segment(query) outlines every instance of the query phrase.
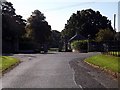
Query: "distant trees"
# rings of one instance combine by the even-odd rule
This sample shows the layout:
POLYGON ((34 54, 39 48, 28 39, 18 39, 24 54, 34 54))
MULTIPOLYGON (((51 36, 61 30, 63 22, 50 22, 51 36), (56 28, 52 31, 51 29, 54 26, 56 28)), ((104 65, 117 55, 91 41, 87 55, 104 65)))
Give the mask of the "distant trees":
POLYGON ((32 12, 32 15, 27 19, 27 23, 26 28, 27 36, 32 38, 36 43, 42 44, 49 41, 51 33, 51 26, 47 24, 49 23, 45 20, 45 18, 44 14, 39 11, 40 10, 34 10, 36 11, 32 12))
POLYGON ((3 52, 18 52, 19 47, 20 49, 24 49, 29 48, 34 49, 30 47, 32 46, 34 42, 38 47, 40 45, 38 44, 43 44, 48 42, 50 40, 51 32, 51 27, 45 19, 45 16, 38 10, 34 10, 36 11, 32 12, 32 14, 28 19, 26 24, 26 20, 22 19, 22 16, 21 15, 17 15, 15 12, 15 10, 12 3, 10 2, 4 1, 6 2, 2 2, 2 14, 1 12, 2 20, 2 39, 3 43, 2 43, 3 45, 2 50, 3 48, 3 52))
MULTIPOLYGON (((61 45, 65 44, 67 48, 68 40, 77 33, 80 34, 85 37, 86 37, 87 39, 89 34, 91 39, 95 39, 96 41, 100 42, 104 40, 108 40, 113 38, 114 34, 115 34, 113 29, 111 25, 111 21, 107 19, 107 17, 101 15, 99 11, 93 11, 92 9, 88 9, 80 11, 77 11, 77 14, 73 13, 70 18, 65 25, 65 27, 62 31, 61 33, 56 30, 52 30, 51 32, 51 27, 46 20, 46 18, 43 13, 42 13, 38 10, 34 10, 30 16, 27 20, 27 22, 23 19, 21 15, 17 15, 15 12, 15 10, 12 3, 10 2, 4 1, 6 2, 0 2, 0 8, 2 11, 0 15, 2 16, 2 35, 3 53, 6 49, 7 50, 10 52, 17 52, 19 48, 20 43, 21 44, 21 48, 25 47, 25 50, 27 46, 28 47, 33 49, 34 44, 36 48, 39 47, 41 48, 41 45, 48 43, 50 41, 51 41, 50 45, 53 47, 58 47, 61 49, 62 47, 59 46, 63 46, 61 45), (24 45, 27 44, 26 46, 24 45)), ((117 37, 118 40, 118 34, 116 37, 117 37)), ((45 44, 44 46, 46 47, 45 44)))
POLYGON ((53 48, 58 48, 60 43, 61 37, 61 36, 60 32, 56 30, 52 30, 51 37, 50 46, 53 48))
POLYGON ((63 31, 62 29, 62 33, 61 31, 63 37, 67 37, 67 39, 69 39, 73 36, 74 36, 76 32, 81 34, 82 35, 87 38, 89 34, 91 37, 91 39, 95 39, 96 38, 96 34, 102 29, 106 29, 108 28, 112 33, 113 31, 113 29, 111 25, 111 21, 107 19, 107 17, 101 15, 99 11, 95 11, 91 9, 85 9, 87 10, 77 11, 76 15, 75 13, 72 14, 70 18, 67 22, 67 24, 65 24, 65 27, 63 31))
POLYGON ((11 48, 9 48, 11 52, 12 51, 16 51, 18 50, 19 40, 24 34, 25 32, 25 26, 26 24, 24 19, 22 19, 22 16, 18 15, 15 13, 15 9, 13 8, 13 4, 10 2, 2 2, 2 14, 1 12, 2 16, 2 38, 4 46, 3 44, 3 46, 4 50, 6 47, 6 50, 8 46, 6 43, 10 43, 11 43, 11 48), (4 45, 4 42, 7 42, 5 43, 4 45))

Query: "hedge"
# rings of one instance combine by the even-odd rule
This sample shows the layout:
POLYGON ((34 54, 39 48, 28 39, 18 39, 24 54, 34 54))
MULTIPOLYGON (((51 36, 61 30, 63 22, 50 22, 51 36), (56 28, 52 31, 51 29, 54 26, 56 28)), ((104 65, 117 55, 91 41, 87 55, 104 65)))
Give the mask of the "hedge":
POLYGON ((88 46, 88 40, 75 40, 77 41, 73 41, 71 44, 71 48, 77 50, 87 50, 88 46))

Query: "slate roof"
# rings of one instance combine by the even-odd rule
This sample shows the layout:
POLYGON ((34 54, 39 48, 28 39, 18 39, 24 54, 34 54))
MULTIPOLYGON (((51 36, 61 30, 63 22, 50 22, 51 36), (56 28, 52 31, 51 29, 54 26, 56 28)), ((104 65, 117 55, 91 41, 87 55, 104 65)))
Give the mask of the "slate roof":
POLYGON ((84 40, 88 39, 83 36, 77 33, 73 36, 73 37, 69 39, 69 42, 71 42, 75 40, 84 40))

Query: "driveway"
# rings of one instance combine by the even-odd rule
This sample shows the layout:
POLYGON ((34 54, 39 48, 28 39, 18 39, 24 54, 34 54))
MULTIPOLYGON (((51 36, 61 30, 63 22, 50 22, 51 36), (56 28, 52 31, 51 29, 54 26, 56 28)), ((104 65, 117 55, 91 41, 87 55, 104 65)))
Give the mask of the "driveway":
POLYGON ((83 62, 83 59, 96 54, 100 54, 98 53, 80 53, 62 52, 51 52, 53 53, 43 54, 17 54, 13 56, 18 58, 23 62, 16 67, 12 70, 5 74, 0 81, 2 81, 2 87, 5 88, 82 88, 102 88, 117 87, 117 80, 115 80, 110 76, 106 74, 101 71, 96 70, 90 67, 83 62), (109 82, 105 82, 103 81, 106 80, 109 80, 109 82), (101 81, 102 77, 105 77, 103 78, 105 79, 101 81), (79 64, 79 65, 77 64, 78 62, 79 64), (101 78, 101 74, 102 76, 101 78), (78 68, 80 69, 77 69, 78 68))

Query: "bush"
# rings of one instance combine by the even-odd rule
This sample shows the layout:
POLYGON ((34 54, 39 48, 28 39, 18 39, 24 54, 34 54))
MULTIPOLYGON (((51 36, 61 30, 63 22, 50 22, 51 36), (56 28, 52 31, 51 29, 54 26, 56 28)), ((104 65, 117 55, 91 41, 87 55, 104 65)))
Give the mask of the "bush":
POLYGON ((108 40, 112 40, 114 38, 114 34, 112 30, 111 32, 111 30, 107 28, 108 29, 100 29, 98 33, 96 35, 96 41, 99 42, 105 41, 108 40))
POLYGON ((87 46, 88 42, 87 44, 88 40, 75 40, 77 41, 73 41, 71 44, 72 49, 78 50, 82 51, 80 50, 87 50, 87 46))

